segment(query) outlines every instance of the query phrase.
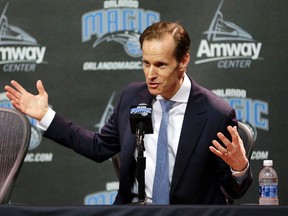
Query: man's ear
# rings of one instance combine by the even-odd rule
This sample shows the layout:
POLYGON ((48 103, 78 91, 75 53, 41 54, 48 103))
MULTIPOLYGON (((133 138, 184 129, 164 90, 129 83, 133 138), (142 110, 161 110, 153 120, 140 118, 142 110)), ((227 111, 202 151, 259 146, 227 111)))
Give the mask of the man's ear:
POLYGON ((186 53, 184 57, 182 59, 179 65, 179 68, 182 70, 186 70, 187 67, 190 61, 190 54, 188 53, 186 53))

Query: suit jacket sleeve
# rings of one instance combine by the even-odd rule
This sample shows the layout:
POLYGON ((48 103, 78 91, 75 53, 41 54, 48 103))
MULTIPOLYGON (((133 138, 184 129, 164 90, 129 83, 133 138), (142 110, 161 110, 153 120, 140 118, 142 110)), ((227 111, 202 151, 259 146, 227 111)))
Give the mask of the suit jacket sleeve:
POLYGON ((57 112, 51 124, 47 130, 44 134, 45 137, 50 139, 68 148, 72 149, 76 152, 80 154, 97 162, 101 162, 108 159, 115 154, 120 151, 120 148, 117 128, 114 123, 115 119, 115 113, 110 117, 109 121, 102 130, 102 133, 97 133, 86 129, 67 119, 57 112))

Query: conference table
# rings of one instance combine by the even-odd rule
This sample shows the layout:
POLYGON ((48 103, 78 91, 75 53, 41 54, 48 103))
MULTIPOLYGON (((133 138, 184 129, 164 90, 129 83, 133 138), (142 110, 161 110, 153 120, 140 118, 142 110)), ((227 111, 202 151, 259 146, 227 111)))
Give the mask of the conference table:
POLYGON ((148 205, 144 206, 134 205, 126 205, 110 206, 112 205, 92 206, 85 205, 79 206, 43 206, 23 205, 5 204, 0 206, 0 216, 65 216, 96 216, 94 215, 107 216, 153 216, 157 215, 166 216, 170 215, 175 216, 189 215, 198 216, 262 216, 288 216, 288 206, 269 206, 247 205, 233 205, 229 206, 223 205, 180 205, 162 206, 148 205))

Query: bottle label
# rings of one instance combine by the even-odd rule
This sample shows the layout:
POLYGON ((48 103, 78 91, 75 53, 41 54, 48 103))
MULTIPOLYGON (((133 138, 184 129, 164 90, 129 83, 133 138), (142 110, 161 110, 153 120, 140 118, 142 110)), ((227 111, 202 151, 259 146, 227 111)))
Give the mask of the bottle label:
POLYGON ((277 185, 266 185, 264 186, 259 186, 259 197, 263 197, 266 198, 264 197, 271 198, 277 198, 278 196, 278 189, 277 185))

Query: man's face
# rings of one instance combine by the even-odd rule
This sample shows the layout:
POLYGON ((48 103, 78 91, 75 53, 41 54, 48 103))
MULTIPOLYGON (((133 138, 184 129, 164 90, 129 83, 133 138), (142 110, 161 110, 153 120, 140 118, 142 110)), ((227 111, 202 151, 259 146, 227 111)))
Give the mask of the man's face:
POLYGON ((144 40, 142 47, 142 55, 143 68, 145 77, 149 92, 153 95, 160 95, 166 99, 170 99, 179 89, 183 81, 183 76, 185 71, 182 67, 182 63, 177 61, 174 54, 175 42, 172 36, 167 36, 160 40, 144 40))

